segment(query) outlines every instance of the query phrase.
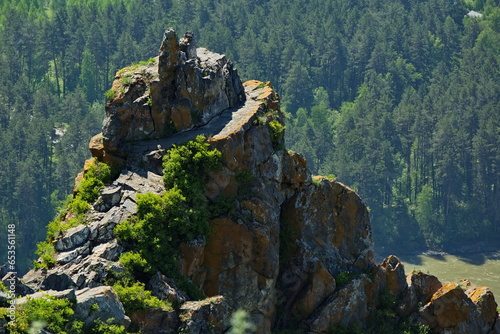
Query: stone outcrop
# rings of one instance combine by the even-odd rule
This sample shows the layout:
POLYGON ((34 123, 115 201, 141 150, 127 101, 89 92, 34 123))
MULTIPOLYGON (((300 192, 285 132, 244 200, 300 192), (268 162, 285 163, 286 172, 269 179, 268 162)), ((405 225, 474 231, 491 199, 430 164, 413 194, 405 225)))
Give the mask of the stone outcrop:
POLYGON ((447 283, 434 293, 429 303, 426 304, 420 312, 421 317, 435 332, 442 333, 489 333, 492 329, 497 317, 496 310, 497 305, 490 290, 484 287, 476 288, 471 288, 464 291, 461 286, 456 283, 447 283))
POLYGON ((242 84, 230 61, 223 56, 196 47, 192 33, 187 33, 179 40, 173 30, 166 30, 158 58, 118 71, 107 106, 103 132, 92 139, 89 147, 93 156, 99 160, 122 168, 120 175, 103 189, 86 217, 86 223, 66 231, 54 242, 56 264, 53 268, 32 270, 23 279, 35 291, 44 287, 56 290, 75 289, 79 315, 90 320, 109 317, 115 307, 117 323, 128 325, 128 318, 145 333, 224 333, 230 328, 230 315, 238 309, 246 310, 258 333, 269 333, 273 330, 300 330, 306 333, 327 333, 337 326, 369 326, 378 308, 385 307, 383 298, 396 301, 390 306, 396 320, 409 317, 418 323, 429 325, 436 332, 449 330, 453 333, 486 333, 495 327, 496 305, 489 290, 478 288, 462 291, 460 287, 443 287, 437 278, 420 273, 405 274, 403 266, 397 257, 391 256, 380 265, 375 264, 369 213, 361 198, 350 188, 337 181, 312 175, 303 156, 284 149, 284 118, 280 110, 278 95, 270 83, 251 81, 242 84), (219 171, 209 173, 204 195, 212 208, 221 204, 222 210, 212 210, 209 237, 200 236, 180 245, 179 272, 207 296, 203 301, 193 301, 164 273, 158 272, 143 279, 153 295, 174 305, 174 310, 153 309, 125 315, 117 296, 107 284, 108 279, 124 271, 117 259, 129 245, 121 244, 114 235, 114 227, 137 214, 137 194, 151 193, 159 195, 166 191, 162 178, 162 159, 167 149, 204 134, 210 146, 221 151, 223 166, 219 171), (95 302, 104 313, 89 315, 88 303, 95 302))
POLYGON ((241 82, 232 64, 225 56, 211 52, 203 48, 196 49, 192 33, 188 33, 179 41, 174 30, 170 29, 165 32, 159 56, 147 62, 134 65, 117 72, 106 107, 106 115, 102 133, 93 137, 89 146, 93 155, 109 163, 121 165, 128 154, 129 143, 141 140, 163 138, 180 131, 184 131, 207 123, 226 109, 239 106, 244 102, 245 96, 241 82))
POLYGON ((109 320, 116 324, 123 325, 126 327, 130 324, 130 319, 125 314, 124 308, 117 295, 111 287, 107 286, 101 286, 94 288, 87 288, 77 291, 76 295, 77 301, 74 308, 75 312, 75 317, 84 321, 84 326, 91 326, 97 319, 105 322, 109 320))

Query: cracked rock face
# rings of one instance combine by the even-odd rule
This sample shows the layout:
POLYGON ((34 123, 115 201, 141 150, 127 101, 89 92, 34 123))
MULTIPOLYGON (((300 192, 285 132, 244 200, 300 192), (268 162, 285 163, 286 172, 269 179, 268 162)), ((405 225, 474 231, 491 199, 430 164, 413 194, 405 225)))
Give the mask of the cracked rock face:
POLYGON ((165 33, 160 49, 159 56, 146 63, 139 63, 117 72, 110 94, 111 99, 106 106, 106 117, 104 121, 102 134, 95 136, 91 142, 92 155, 109 163, 122 164, 121 158, 127 157, 128 143, 144 140, 168 137, 174 133, 206 124, 224 110, 238 106, 244 102, 245 96, 240 79, 231 62, 223 55, 211 52, 203 48, 196 49, 193 34, 188 32, 179 40, 173 29, 168 29, 165 33))

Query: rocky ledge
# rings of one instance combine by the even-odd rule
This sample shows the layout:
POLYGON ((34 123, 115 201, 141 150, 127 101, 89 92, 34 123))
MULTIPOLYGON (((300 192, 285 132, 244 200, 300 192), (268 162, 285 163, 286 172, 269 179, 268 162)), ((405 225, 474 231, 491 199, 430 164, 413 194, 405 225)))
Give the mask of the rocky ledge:
POLYGON ((251 81, 241 84, 232 65, 224 56, 194 48, 192 34, 187 33, 179 42, 173 30, 167 30, 160 51, 160 56, 148 62, 118 72, 106 111, 103 132, 91 140, 90 149, 95 159, 123 168, 119 176, 100 190, 100 195, 86 214, 85 223, 61 233, 54 242, 55 265, 47 269, 33 269, 17 284, 22 294, 35 297, 45 293, 75 301, 76 314, 85 321, 113 318, 117 324, 139 326, 142 333, 223 333, 230 329, 230 315, 241 308, 247 311, 258 333, 270 333, 274 330, 293 330, 297 333, 327 333, 336 328, 359 327, 374 331, 386 328, 427 325, 436 333, 500 333, 494 297, 488 289, 455 284, 442 285, 436 277, 414 272, 406 276, 401 262, 393 255, 379 265, 375 263, 369 213, 361 198, 351 189, 337 181, 311 174, 302 155, 284 149, 284 123, 277 94, 269 83, 251 81), (208 238, 200 236, 179 246, 179 272, 204 293, 206 299, 192 300, 163 272, 147 277, 147 286, 155 297, 173 302, 174 310, 152 309, 126 313, 118 296, 107 284, 109 277, 126 270, 118 260, 125 247, 116 238, 114 227, 137 214, 137 195, 147 193, 162 194, 166 191, 162 178, 162 158, 171 147, 201 134, 205 135, 210 146, 221 152, 223 168, 209 173, 204 195, 211 206, 223 202, 225 210, 210 214, 208 238), (99 313, 91 312, 95 303, 99 313))

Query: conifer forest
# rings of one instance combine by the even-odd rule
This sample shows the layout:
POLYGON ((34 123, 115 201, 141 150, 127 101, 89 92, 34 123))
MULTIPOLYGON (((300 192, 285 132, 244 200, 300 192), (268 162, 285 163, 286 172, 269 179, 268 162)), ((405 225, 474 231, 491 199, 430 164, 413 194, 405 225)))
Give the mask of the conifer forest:
MULTIPOLYGON (((286 116, 286 148, 305 155, 315 174, 328 175, 356 190, 369 206, 376 246, 391 250, 457 250, 465 244, 486 244, 499 246, 500 224, 500 0, 490 0, 189 0, 1 0, 0 6, 0 142, 2 149, 0 164, 0 235, 5 236, 8 224, 16 224, 19 273, 25 272, 32 267, 37 242, 45 239, 46 227, 73 190, 74 179, 89 156, 88 144, 90 137, 100 132, 104 116, 105 92, 110 89, 116 71, 126 66, 158 55, 159 42, 168 27, 193 32, 197 45, 224 54, 232 60, 243 80, 254 79, 271 82, 279 93, 286 116)), ((5 263, 6 255, 0 252, 0 263, 5 263)))

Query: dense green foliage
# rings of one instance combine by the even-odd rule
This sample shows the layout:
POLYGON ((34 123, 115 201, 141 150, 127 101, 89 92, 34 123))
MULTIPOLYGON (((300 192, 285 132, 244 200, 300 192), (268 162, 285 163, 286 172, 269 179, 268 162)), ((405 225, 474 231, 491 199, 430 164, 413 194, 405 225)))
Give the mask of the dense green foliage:
POLYGON ((221 153, 217 150, 209 150, 209 145, 203 136, 198 137, 182 145, 175 145, 165 154, 163 165, 165 186, 167 190, 162 196, 149 193, 137 195, 137 215, 115 227, 115 232, 118 238, 132 250, 121 255, 120 261, 129 273, 139 280, 145 280, 149 276, 159 271, 177 279, 181 288, 186 288, 186 280, 179 276, 177 268, 177 259, 180 242, 187 242, 201 235, 207 237, 209 230, 209 222, 210 212, 205 194, 206 176, 208 172, 217 170, 221 164, 221 153))
MULTIPOLYGON (((20 273, 29 268, 36 242, 44 239, 44 226, 54 217, 55 209, 72 189, 72 181, 88 154, 87 144, 91 135, 98 133, 103 115, 104 93, 110 88, 115 72, 130 63, 156 56, 163 31, 173 25, 178 31, 193 30, 199 45, 224 53, 236 64, 243 79, 270 80, 279 92, 288 115, 287 146, 305 154, 314 171, 323 174, 335 173, 339 180, 357 189, 371 208, 376 241, 378 245, 393 246, 400 244, 418 247, 425 241, 430 246, 452 246, 467 241, 496 238, 500 219, 499 150, 499 86, 500 24, 499 0, 402 0, 362 1, 316 0, 306 2, 297 0, 203 0, 181 1, 93 0, 6 0, 0 8, 0 140, 3 150, 0 165, 0 229, 12 223, 17 225, 17 260, 20 273), (464 17, 470 8, 480 12, 485 16, 478 19, 464 17)), ((5 262, 5 252, 0 252, 0 261, 5 262)))
POLYGON ((120 300, 124 307, 126 314, 131 314, 137 311, 144 311, 150 308, 160 308, 171 311, 172 307, 169 303, 162 301, 155 297, 151 295, 151 291, 146 290, 144 284, 140 282, 136 282, 132 284, 127 285, 120 282, 113 285, 113 288, 119 296, 120 300))
POLYGON ((99 191, 103 188, 105 184, 112 181, 112 176, 111 169, 106 163, 96 162, 94 159, 94 163, 88 168, 90 169, 86 172, 83 179, 79 183, 76 189, 76 199, 80 199, 85 202, 92 203, 96 201, 99 195, 99 191))
MULTIPOLYGON (((124 326, 110 323, 115 319, 108 319, 108 324, 101 321, 96 321, 90 328, 86 328, 83 321, 79 320, 74 317, 73 303, 67 299, 59 299, 49 296, 44 297, 35 299, 28 299, 28 301, 20 306, 16 307, 16 318, 14 322, 9 322, 6 326, 10 334, 16 334, 37 333, 44 329, 50 330, 51 332, 61 334, 82 334, 86 333, 101 334, 122 334, 126 333, 124 326)), ((148 303, 154 298, 147 294, 145 299, 139 287, 133 291, 139 295, 136 298, 139 302, 148 303)), ((158 299, 155 305, 159 303, 164 306, 158 299)), ((3 316, 2 310, 0 307, 0 315, 3 316)), ((92 306, 98 308, 98 303, 92 306)))
POLYGON ((21 334, 28 333, 28 329, 37 321, 42 323, 42 328, 46 328, 55 333, 59 333, 63 334, 68 333, 81 333, 81 331, 74 331, 74 329, 81 329, 82 322, 76 321, 71 321, 74 313, 71 302, 66 299, 57 299, 50 297, 46 297, 44 298, 40 298, 28 300, 26 303, 16 309, 16 321, 7 325, 8 330, 12 334, 21 334))

